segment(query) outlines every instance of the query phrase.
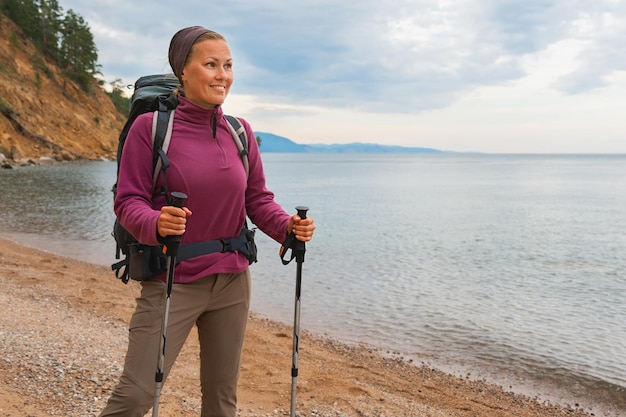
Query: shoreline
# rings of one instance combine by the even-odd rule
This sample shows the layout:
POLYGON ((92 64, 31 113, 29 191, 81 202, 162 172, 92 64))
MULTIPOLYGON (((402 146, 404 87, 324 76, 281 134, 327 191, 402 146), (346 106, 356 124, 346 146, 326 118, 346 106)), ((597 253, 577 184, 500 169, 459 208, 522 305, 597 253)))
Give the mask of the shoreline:
MULTIPOLYGON (((104 402, 118 376, 125 349, 126 329, 140 284, 134 282, 124 285, 113 278, 109 268, 55 255, 0 238, 4 250, 0 255, 0 281, 5 289, 2 304, 10 306, 0 320, 0 331, 4 339, 11 340, 0 353, 0 366, 3 372, 0 394, 0 411, 8 416, 30 415, 35 417, 51 415, 95 415, 104 402), (76 346, 85 341, 84 355, 75 356, 76 346), (44 367, 47 356, 57 365, 44 367), (108 366, 103 369, 102 358, 109 356, 108 366), (50 384, 59 389, 53 396, 50 384), (88 349, 94 346, 98 348, 93 355, 88 349), (49 414, 52 407, 58 414, 49 414)), ((427 365, 414 363, 397 354, 386 355, 366 345, 353 346, 301 330, 300 367, 297 396, 299 412, 319 416, 385 415, 398 417, 419 415, 432 416, 586 416, 602 411, 608 416, 620 416, 621 410, 596 410, 584 404, 559 407, 539 400, 508 392, 496 385, 444 373, 427 365)), ((288 415, 291 378, 291 327, 251 313, 248 326, 239 389, 239 416, 288 415)), ((200 397, 197 379, 197 342, 192 335, 187 342, 162 394, 162 411, 179 416, 196 415, 200 397)))

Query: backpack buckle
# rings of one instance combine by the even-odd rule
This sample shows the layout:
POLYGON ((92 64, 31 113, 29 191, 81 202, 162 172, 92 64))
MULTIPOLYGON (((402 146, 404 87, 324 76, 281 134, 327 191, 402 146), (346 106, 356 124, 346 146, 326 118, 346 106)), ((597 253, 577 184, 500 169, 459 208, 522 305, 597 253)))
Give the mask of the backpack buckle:
POLYGON ((220 252, 232 252, 234 251, 232 245, 232 240, 231 238, 227 238, 225 239, 220 239, 220 241, 222 244, 222 251, 220 252))

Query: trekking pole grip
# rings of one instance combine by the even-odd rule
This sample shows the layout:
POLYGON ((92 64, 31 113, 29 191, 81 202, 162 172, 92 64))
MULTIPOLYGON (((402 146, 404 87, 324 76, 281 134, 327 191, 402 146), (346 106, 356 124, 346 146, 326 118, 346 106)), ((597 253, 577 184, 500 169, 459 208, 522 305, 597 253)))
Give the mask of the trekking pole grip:
POLYGON ((298 216, 302 219, 306 219, 307 215, 307 210, 308 212, 309 208, 304 206, 298 206, 294 208, 296 208, 298 216))
MULTIPOLYGON (((287 265, 295 258, 301 262, 304 260, 305 243, 299 240, 295 237, 295 233, 291 231, 281 246, 279 253, 283 265, 287 265), (290 248, 292 255, 290 259, 285 258, 289 250, 290 248)), ((310 208, 303 206, 296 206, 297 214, 301 219, 306 219, 307 212, 310 208)))
MULTIPOLYGON (((306 248, 305 242, 301 241, 297 239, 294 239, 293 253, 294 253, 297 263, 302 264, 304 260, 306 248)), ((303 206, 296 206, 297 214, 302 220, 307 218, 307 212, 310 208, 303 206)))
POLYGON ((172 192, 171 195, 171 205, 182 209, 184 202, 188 197, 185 193, 179 192, 172 192))
MULTIPOLYGON (((181 235, 171 235, 166 238, 166 255, 172 256, 176 256, 181 239, 181 235)), ((171 192, 171 205, 182 209, 184 202, 188 197, 185 193, 179 192, 171 192)))

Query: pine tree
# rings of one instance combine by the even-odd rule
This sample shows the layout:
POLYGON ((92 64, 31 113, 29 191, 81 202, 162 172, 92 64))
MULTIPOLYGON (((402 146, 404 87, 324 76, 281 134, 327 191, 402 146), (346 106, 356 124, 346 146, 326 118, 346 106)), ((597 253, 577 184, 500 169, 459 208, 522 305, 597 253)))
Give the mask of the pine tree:
POLYGON ((39 13, 38 12, 39 28, 38 27, 40 46, 43 53, 55 60, 58 60, 59 50, 59 39, 61 32, 61 20, 62 12, 57 0, 38 0, 37 4, 39 13))
POLYGON ((30 39, 33 39, 38 30, 38 10, 37 6, 33 0, 4 0, 2 8, 5 14, 16 24, 20 27, 30 39))
POLYGON ((83 90, 89 91, 94 82, 94 75, 99 74, 98 55, 93 36, 85 20, 71 9, 63 16, 62 10, 57 0, 0 0, 0 11, 4 13, 23 30, 26 36, 33 41, 42 54, 54 60, 65 72, 68 77, 79 84, 83 90))
POLYGON ((130 99, 124 93, 124 85, 121 79, 119 78, 110 83, 111 92, 107 92, 112 101, 116 108, 121 114, 128 115, 130 107, 130 99))
POLYGON ((97 61, 98 56, 97 51, 92 34, 85 20, 71 9, 67 11, 61 25, 61 31, 62 37, 60 49, 60 62, 61 66, 72 80, 76 81, 84 91, 89 91, 95 74, 99 72, 97 61))

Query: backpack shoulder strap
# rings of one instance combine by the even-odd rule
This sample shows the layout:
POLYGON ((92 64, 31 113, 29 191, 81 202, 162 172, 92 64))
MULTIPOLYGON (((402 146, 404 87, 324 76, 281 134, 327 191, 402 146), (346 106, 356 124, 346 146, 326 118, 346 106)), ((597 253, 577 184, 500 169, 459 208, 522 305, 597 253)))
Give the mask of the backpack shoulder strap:
MULTIPOLYGON (((171 139, 174 119, 175 109, 160 109, 155 111, 153 115, 152 130, 153 154, 153 186, 156 185, 160 172, 166 170, 169 166, 169 162, 166 156, 171 139)), ((248 142, 246 130, 237 118, 229 115, 225 115, 228 127, 237 146, 247 177, 249 174, 248 147, 248 142)))
POLYGON ((242 125, 240 121, 236 117, 229 115, 225 115, 229 129, 239 151, 239 156, 241 157, 247 177, 249 176, 248 146, 248 140, 245 128, 242 125))
POLYGON ((153 187, 155 187, 160 171, 165 171, 169 166, 169 162, 166 156, 171 139, 175 109, 159 109, 154 112, 152 127, 153 157, 153 187))

